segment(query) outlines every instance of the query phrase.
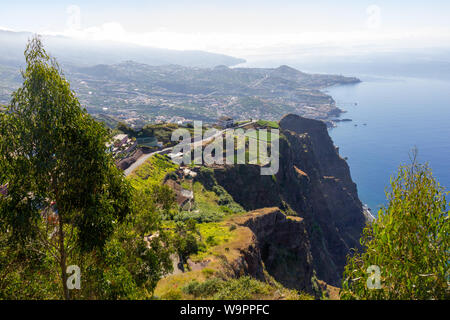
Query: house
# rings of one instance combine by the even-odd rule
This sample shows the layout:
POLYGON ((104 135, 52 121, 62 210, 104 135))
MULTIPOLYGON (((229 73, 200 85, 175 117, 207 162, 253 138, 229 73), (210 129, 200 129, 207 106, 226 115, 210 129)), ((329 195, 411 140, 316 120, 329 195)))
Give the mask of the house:
POLYGON ((231 117, 223 116, 221 117, 220 117, 218 121, 218 125, 224 128, 229 128, 234 126, 234 122, 232 118, 231 117))
POLYGON ((119 147, 126 143, 128 139, 128 136, 125 134, 119 134, 115 136, 114 136, 113 140, 116 147, 119 147))
POLYGON ((128 142, 128 136, 125 134, 118 134, 112 138, 112 141, 106 144, 107 149, 109 152, 116 153, 119 148, 128 142))

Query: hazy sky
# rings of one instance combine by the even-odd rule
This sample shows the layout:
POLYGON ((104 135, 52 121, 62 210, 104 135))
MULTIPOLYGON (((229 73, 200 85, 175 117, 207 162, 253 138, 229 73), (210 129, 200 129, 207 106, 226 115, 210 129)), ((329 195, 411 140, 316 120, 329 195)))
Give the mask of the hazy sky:
POLYGON ((310 0, 246 1, 228 0, 186 1, 182 0, 168 1, 140 1, 136 0, 118 1, 95 0, 87 1, 9 1, 0 0, 0 29, 9 29, 17 31, 29 31, 47 34, 61 34, 82 38, 119 41, 175 49, 199 49, 243 56, 305 46, 376 46, 382 48, 404 47, 445 46, 450 45, 450 0, 407 1, 397 0, 374 1, 358 0, 310 0))

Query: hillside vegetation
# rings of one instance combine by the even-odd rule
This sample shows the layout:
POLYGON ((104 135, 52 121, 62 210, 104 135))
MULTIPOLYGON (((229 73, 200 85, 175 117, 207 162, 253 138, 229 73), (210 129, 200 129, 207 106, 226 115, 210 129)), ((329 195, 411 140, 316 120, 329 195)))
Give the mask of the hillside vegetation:
MULTIPOLYGON (((283 117, 278 123, 262 120, 248 126, 255 128, 276 128, 280 130, 279 171, 271 176, 261 175, 261 164, 218 165, 208 166, 190 164, 181 168, 165 155, 154 154, 126 178, 115 162, 107 147, 112 132, 96 120, 84 109, 56 61, 47 54, 38 36, 28 42, 25 55, 27 65, 22 75, 22 83, 0 114, 0 299, 326 299, 337 298, 341 283, 340 299, 449 299, 449 227, 447 194, 433 177, 430 169, 413 161, 410 166, 401 166, 387 194, 388 205, 380 210, 378 218, 372 222, 365 215, 347 164, 333 144, 324 122, 290 114, 283 117)), ((297 82, 316 88, 337 79, 333 77, 308 75, 285 66, 275 69, 254 70, 221 68, 194 71, 221 81, 221 86, 231 79, 242 82, 256 74, 252 88, 263 91, 274 86, 290 88, 297 82)), ((120 123, 119 128, 134 138, 153 136, 165 141, 174 125, 149 125, 138 131, 120 123)), ((184 91, 184 84, 163 84, 175 90, 184 91)), ((184 71, 175 66, 169 66, 175 74, 184 71)))

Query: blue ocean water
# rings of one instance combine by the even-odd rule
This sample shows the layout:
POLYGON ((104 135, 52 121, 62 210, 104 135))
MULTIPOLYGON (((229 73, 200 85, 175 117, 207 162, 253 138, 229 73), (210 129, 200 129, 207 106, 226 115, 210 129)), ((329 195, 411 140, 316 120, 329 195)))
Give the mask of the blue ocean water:
POLYGON ((419 162, 428 162, 433 171, 434 177, 445 187, 450 191, 450 81, 414 78, 397 78, 358 76, 363 82, 353 85, 338 86, 330 88, 325 91, 334 98, 338 106, 347 111, 341 118, 351 118, 352 122, 339 122, 337 128, 330 129, 329 133, 335 143, 339 148, 341 157, 347 157, 353 179, 357 185, 360 199, 370 207, 373 213, 377 212, 378 208, 385 203, 385 190, 389 185, 390 176, 394 174, 400 164, 409 162, 409 153, 414 146, 418 148, 419 162))

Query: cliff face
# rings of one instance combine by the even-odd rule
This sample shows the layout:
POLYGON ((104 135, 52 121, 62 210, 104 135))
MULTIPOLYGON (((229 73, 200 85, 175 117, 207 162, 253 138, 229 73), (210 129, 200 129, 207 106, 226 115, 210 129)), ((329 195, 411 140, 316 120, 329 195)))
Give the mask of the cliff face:
POLYGON ((313 294, 312 276, 313 278, 313 260, 311 254, 310 246, 305 223, 302 218, 296 217, 287 217, 281 212, 279 208, 274 207, 253 211, 242 217, 232 219, 239 225, 249 228, 254 235, 255 244, 249 252, 243 252, 242 259, 247 261, 246 267, 247 273, 260 279, 264 277, 259 266, 263 263, 266 271, 278 281, 286 287, 292 288, 313 294))
MULTIPOLYGON (((295 283, 306 286, 306 281, 298 279, 287 279, 289 273, 282 270, 285 266, 278 265, 273 257, 275 250, 291 257, 285 261, 294 261, 289 267, 293 274, 303 269, 305 279, 311 275, 307 265, 311 265, 318 278, 339 287, 348 249, 359 247, 358 242, 365 220, 361 203, 357 195, 356 185, 352 182, 348 165, 338 154, 323 122, 304 118, 294 115, 287 115, 280 120, 280 169, 276 176, 260 176, 260 167, 249 165, 240 165, 217 168, 214 171, 215 178, 233 197, 239 203, 248 211, 266 207, 279 207, 285 212, 301 217, 304 230, 291 231, 292 226, 280 224, 271 235, 258 238, 261 255, 270 274, 289 287, 299 287, 295 283), (261 240, 269 246, 261 244, 261 240), (304 246, 300 249, 300 241, 304 246), (276 243, 281 245, 271 245, 276 243)), ((250 228, 257 230, 254 234, 264 234, 264 228, 260 228, 257 223, 248 222, 250 228)))

